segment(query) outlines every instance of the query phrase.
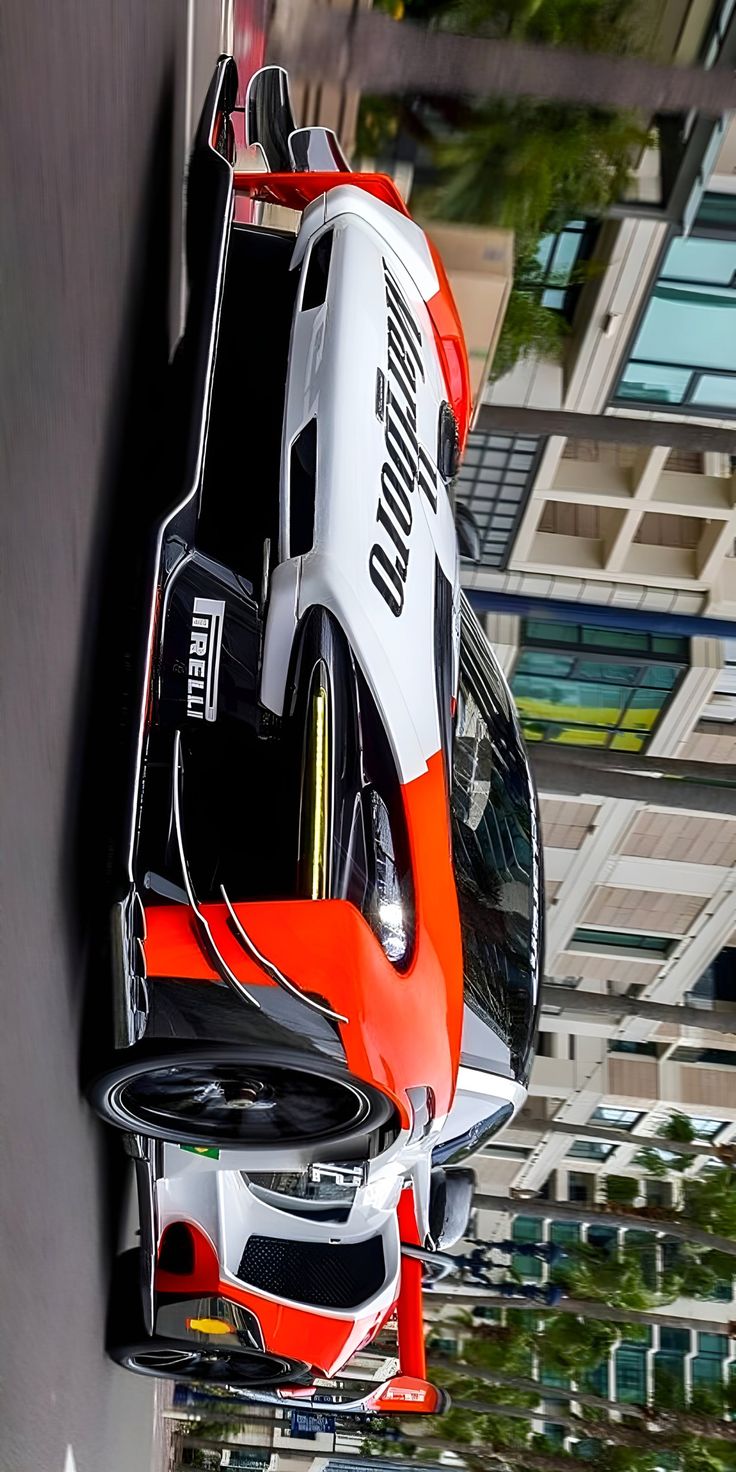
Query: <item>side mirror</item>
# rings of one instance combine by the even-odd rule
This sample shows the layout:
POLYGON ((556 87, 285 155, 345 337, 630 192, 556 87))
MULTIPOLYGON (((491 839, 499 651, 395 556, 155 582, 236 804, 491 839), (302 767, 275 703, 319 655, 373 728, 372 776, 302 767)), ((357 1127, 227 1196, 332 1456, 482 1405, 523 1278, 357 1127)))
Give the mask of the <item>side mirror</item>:
POLYGON ((435 1250, 452 1246, 460 1240, 466 1233, 471 1214, 475 1179, 474 1171, 462 1167, 445 1169, 437 1166, 431 1173, 429 1211, 429 1239, 427 1244, 435 1250))
POLYGON ((292 169, 297 172, 350 172, 350 166, 342 150, 336 134, 332 129, 318 126, 298 128, 291 133, 288 142, 292 169))
POLYGON ((474 562, 479 562, 481 558, 481 536, 477 521, 472 511, 463 502, 458 502, 455 507, 455 520, 458 543, 461 556, 474 562))

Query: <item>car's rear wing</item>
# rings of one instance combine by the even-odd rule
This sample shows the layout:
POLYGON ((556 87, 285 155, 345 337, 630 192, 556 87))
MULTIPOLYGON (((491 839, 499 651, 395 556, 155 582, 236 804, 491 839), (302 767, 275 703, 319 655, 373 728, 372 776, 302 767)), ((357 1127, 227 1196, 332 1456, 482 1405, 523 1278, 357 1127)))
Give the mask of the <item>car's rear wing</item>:
MULTIPOLYGON (((249 82, 245 107, 247 144, 265 163, 265 171, 233 170, 234 194, 261 202, 286 207, 301 213, 311 202, 345 184, 363 191, 406 218, 411 216, 393 178, 377 172, 351 172, 335 135, 328 129, 301 129, 296 126, 289 95, 288 76, 281 67, 263 67, 249 82)), ((469 366, 463 329, 444 265, 430 238, 426 237, 437 279, 438 289, 426 302, 448 393, 457 424, 460 450, 464 448, 472 408, 469 366)))

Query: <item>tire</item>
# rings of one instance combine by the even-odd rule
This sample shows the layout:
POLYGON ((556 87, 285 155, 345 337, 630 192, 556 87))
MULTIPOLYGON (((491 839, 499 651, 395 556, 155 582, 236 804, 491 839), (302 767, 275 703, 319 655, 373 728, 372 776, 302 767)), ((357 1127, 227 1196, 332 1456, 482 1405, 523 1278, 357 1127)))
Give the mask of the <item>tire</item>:
POLYGON ((132 1248, 116 1260, 107 1333, 107 1352, 114 1362, 137 1374, 204 1384, 266 1389, 286 1384, 310 1383, 308 1367, 304 1363, 261 1351, 237 1348, 230 1350, 194 1344, 189 1340, 146 1335, 143 1318, 140 1251, 132 1248))
POLYGON ((141 1375, 207 1385, 228 1386, 245 1389, 271 1389, 282 1385, 300 1383, 307 1368, 304 1364, 258 1350, 225 1350, 196 1345, 186 1340, 167 1339, 154 1335, 142 1340, 112 1344, 108 1348, 109 1356, 123 1368, 141 1375))
POLYGON ((366 1141, 394 1116, 391 1101, 377 1090, 315 1056, 285 1052, 245 1052, 240 1048, 212 1045, 153 1049, 145 1044, 118 1054, 114 1066, 88 1084, 87 1094, 91 1105, 102 1118, 120 1129, 171 1142, 213 1148, 273 1150, 295 1148, 311 1151, 339 1150, 343 1158, 351 1147, 354 1153, 364 1150, 366 1141))

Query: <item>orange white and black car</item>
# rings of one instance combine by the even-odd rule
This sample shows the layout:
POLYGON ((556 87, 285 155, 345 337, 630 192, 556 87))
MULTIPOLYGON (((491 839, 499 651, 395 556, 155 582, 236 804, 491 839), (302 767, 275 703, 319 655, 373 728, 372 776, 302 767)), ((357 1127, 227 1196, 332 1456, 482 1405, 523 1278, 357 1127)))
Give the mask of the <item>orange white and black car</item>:
POLYGON ((437 1410, 440 1397, 423 1379, 420 1258, 464 1230, 470 1203, 468 1175, 443 1165, 511 1117, 523 1099, 534 1035, 540 954, 540 866, 533 787, 507 689, 460 589, 451 484, 467 431, 470 403, 463 333, 440 260, 387 177, 350 173, 331 135, 294 126, 284 72, 271 67, 255 75, 247 99, 248 171, 236 168, 231 120, 237 81, 233 59, 220 59, 192 153, 188 187, 189 314, 176 368, 187 411, 179 496, 153 538, 127 853, 114 915, 116 1046, 88 1090, 95 1109, 128 1134, 138 1162, 143 1250, 125 1263, 112 1352, 132 1369, 293 1392, 337 1371, 398 1310, 403 1383, 387 1388, 378 1408, 437 1410), (297 234, 236 221, 238 196, 280 203, 300 212, 297 234), (131 1271, 144 1291, 130 1295, 124 1281, 131 1271))

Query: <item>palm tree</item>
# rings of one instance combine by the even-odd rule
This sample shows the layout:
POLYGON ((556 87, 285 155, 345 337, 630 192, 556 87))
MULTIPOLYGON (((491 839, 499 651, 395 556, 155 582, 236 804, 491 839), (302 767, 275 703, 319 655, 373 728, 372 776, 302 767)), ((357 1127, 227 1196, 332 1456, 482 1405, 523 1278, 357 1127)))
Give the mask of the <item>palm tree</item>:
MULTIPOLYGON (((625 1403, 603 1397, 570 1385, 564 1387, 548 1385, 527 1376, 506 1374, 476 1365, 471 1358, 466 1362, 462 1356, 459 1360, 431 1353, 427 1362, 430 1369, 513 1392, 535 1398, 535 1407, 542 1401, 549 1402, 560 1400, 574 1401, 587 1409, 607 1414, 623 1414, 658 1428, 664 1424, 688 1434, 705 1435, 710 1433, 723 1434, 729 1439, 736 1439, 736 1423, 725 1423, 729 1430, 722 1432, 723 1423, 712 1415, 689 1408, 684 1409, 654 1404, 649 1405, 625 1403)), ((453 1393, 453 1404, 461 1403, 453 1393)), ((469 1346, 472 1353, 472 1340, 469 1346)))
MULTIPOLYGON (((736 1034, 736 1014, 682 1005, 657 1003, 637 997, 595 993, 563 985, 550 984, 542 986, 542 1003, 562 1010, 566 1013, 604 1018, 638 1017, 662 1023, 705 1029, 729 1035, 736 1034)), ((571 1132, 585 1138, 607 1140, 611 1138, 610 1132, 599 1128, 586 1135, 576 1126, 562 1125, 562 1132, 571 1132)), ((645 1148, 648 1144, 655 1148, 672 1148, 677 1153, 677 1146, 665 1146, 663 1141, 632 1139, 623 1132, 619 1132, 621 1143, 633 1143, 645 1148)), ((712 1146, 684 1144, 679 1153, 713 1156, 717 1153, 712 1146)))
POLYGON ((511 1210, 541 1219, 593 1223, 615 1228, 636 1228, 660 1233, 731 1257, 736 1255, 736 1239, 705 1229, 697 1223, 704 1219, 714 1221, 717 1226, 724 1222, 731 1231, 732 1210, 736 1195, 736 1182, 731 1172, 715 1171, 710 1178, 705 1176, 687 1182, 689 1197, 680 1217, 670 1209, 616 1205, 615 1209, 581 1203, 546 1201, 534 1198, 520 1200, 476 1192, 473 1199, 475 1208, 507 1214, 511 1210))
POLYGON ((543 409, 503 405, 494 402, 481 405, 473 426, 475 430, 485 433, 501 433, 526 436, 562 436, 635 446, 654 447, 663 445, 697 452, 736 453, 736 428, 720 428, 699 423, 695 420, 680 422, 672 420, 637 418, 616 414, 587 414, 559 409, 543 409))
POLYGON ((711 118, 736 109, 736 81, 730 68, 675 67, 650 62, 639 57, 593 53, 494 38, 451 34, 406 21, 400 24, 376 10, 340 10, 297 3, 280 9, 269 40, 273 59, 297 74, 308 75, 311 80, 348 84, 376 94, 418 92, 428 95, 513 96, 582 103, 601 108, 635 110, 650 118, 655 113, 686 113, 694 109, 711 118))
MULTIPOLYGON (((633 1428, 619 1422, 587 1420, 576 1414, 555 1409, 553 1416, 555 1423, 566 1427, 569 1434, 575 1434, 612 1445, 642 1450, 676 1450, 678 1441, 685 1435, 706 1436, 726 1442, 736 1442, 736 1425, 706 1416, 682 1414, 681 1419, 648 1417, 646 1426, 633 1428)), ((464 1391, 460 1396, 452 1395, 452 1384, 449 1384, 453 1407, 476 1414, 527 1420, 539 1419, 539 1407, 501 1402, 489 1402, 467 1399, 464 1391)), ((628 1412, 628 1406, 620 1406, 616 1409, 628 1412)), ((572 1391, 569 1398, 578 1399, 572 1391)))
MULTIPOLYGON (((527 1314, 544 1315, 550 1313, 574 1316, 583 1322, 595 1321, 612 1325, 659 1326, 667 1328, 694 1330, 705 1333, 714 1333, 713 1318, 704 1319, 672 1314, 663 1310, 641 1310, 619 1308, 585 1299, 563 1298, 552 1307, 536 1302, 531 1309, 528 1299, 515 1299, 499 1295, 490 1290, 453 1290, 437 1288, 431 1291, 431 1300, 461 1308, 489 1308, 497 1310, 517 1310, 527 1314)), ((725 1325, 718 1323, 718 1332, 725 1332, 736 1338, 736 1323, 725 1325)))

